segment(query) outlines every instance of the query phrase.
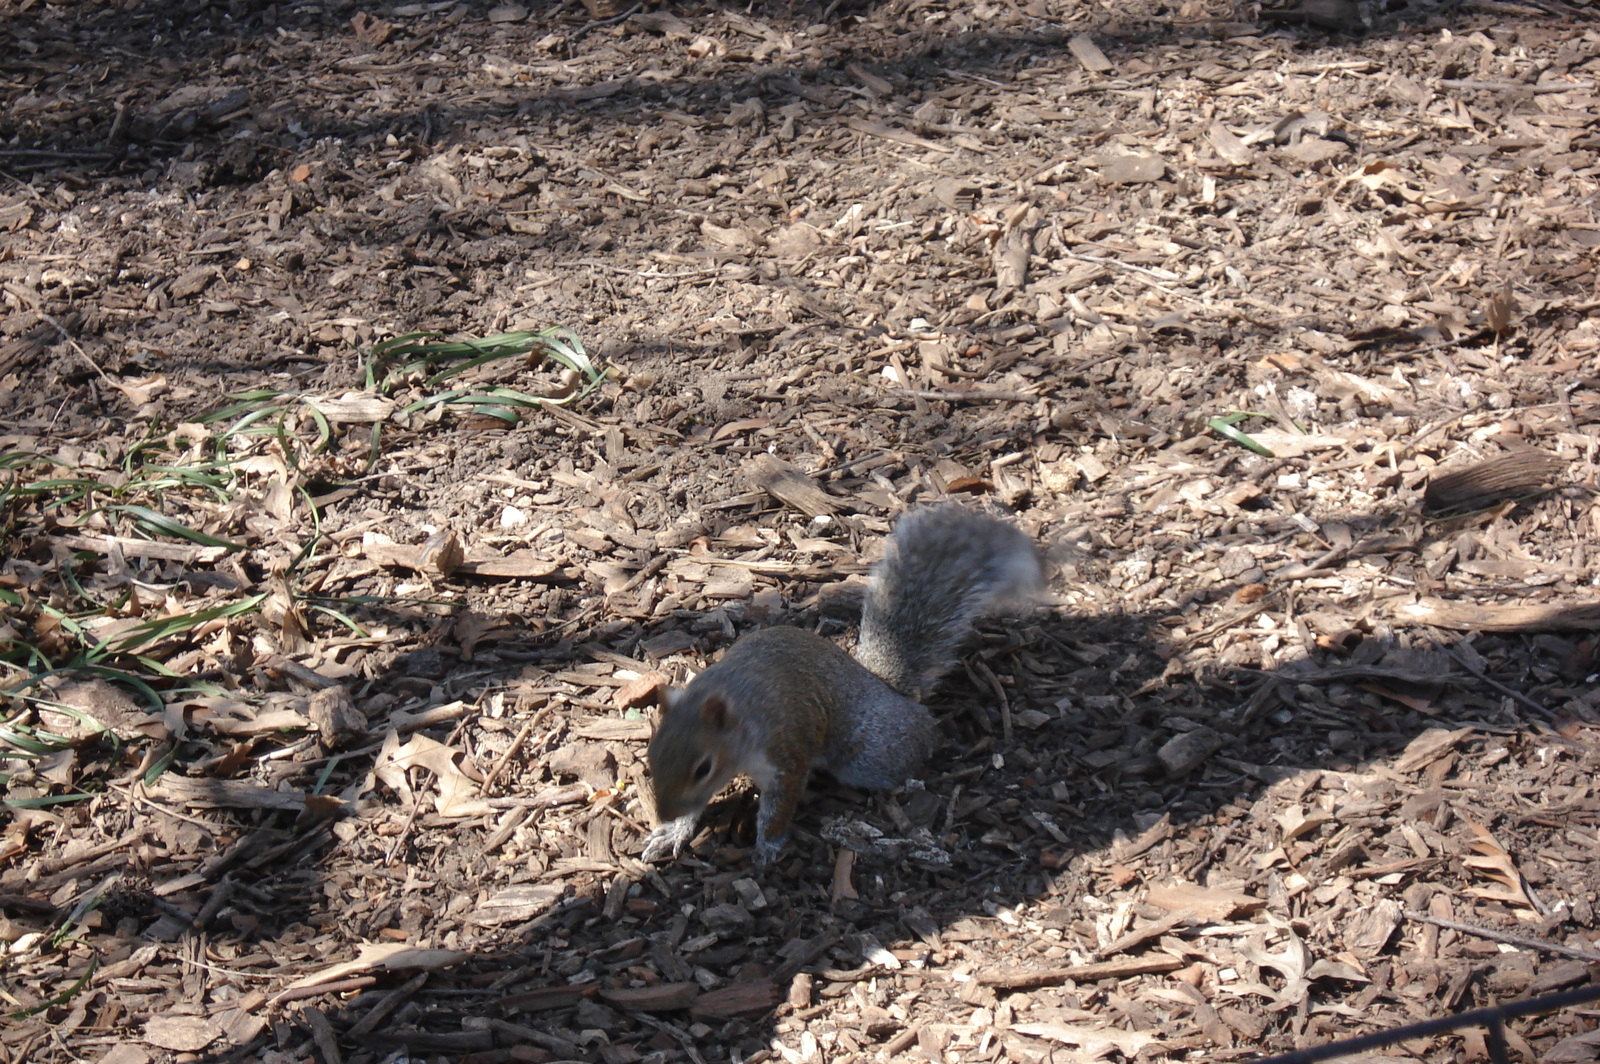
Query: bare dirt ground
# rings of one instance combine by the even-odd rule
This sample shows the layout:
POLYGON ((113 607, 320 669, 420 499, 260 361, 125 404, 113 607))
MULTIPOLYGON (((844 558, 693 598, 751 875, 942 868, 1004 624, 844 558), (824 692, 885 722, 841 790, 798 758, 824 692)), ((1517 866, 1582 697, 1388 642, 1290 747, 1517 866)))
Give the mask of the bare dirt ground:
MULTIPOLYGON (((1594 491, 1600 424, 1600 15, 1560 0, 1426 4, 1014 1, 573 7, 0 0, 0 638, 6 827, 0 849, 3 1061, 734 1061, 1243 1060, 1600 979, 1600 756, 1594 491), (806 623, 848 642, 861 573, 906 504, 953 495, 1007 511, 1051 549, 1055 594, 1035 615, 993 625, 934 702, 947 740, 923 785, 875 799, 818 781, 779 866, 751 871, 749 794, 719 804, 682 860, 646 867, 648 700, 756 625, 806 623), (608 371, 596 388, 535 359, 493 359, 447 384, 414 373, 386 392, 367 378, 372 344, 419 330, 460 338, 561 325, 608 371), (509 417, 494 388, 559 397, 509 417)), ((1507 1032, 1517 1060, 1600 1060, 1594 1005, 1516 1021, 1507 1032)), ((1485 1061, 1483 1031, 1412 1039, 1368 1060, 1485 1061)))

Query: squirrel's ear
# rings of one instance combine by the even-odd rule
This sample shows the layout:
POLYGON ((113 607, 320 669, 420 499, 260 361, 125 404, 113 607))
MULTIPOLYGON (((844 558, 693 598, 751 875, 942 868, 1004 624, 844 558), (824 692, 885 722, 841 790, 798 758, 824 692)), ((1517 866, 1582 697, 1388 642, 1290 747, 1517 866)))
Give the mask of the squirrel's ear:
POLYGON ((657 689, 657 700, 659 708, 663 714, 674 708, 681 700, 683 688, 673 688, 663 683, 657 689))
POLYGON ((725 731, 728 727, 729 716, 727 704, 720 695, 710 695, 703 701, 700 709, 702 723, 707 727, 716 731, 725 731))

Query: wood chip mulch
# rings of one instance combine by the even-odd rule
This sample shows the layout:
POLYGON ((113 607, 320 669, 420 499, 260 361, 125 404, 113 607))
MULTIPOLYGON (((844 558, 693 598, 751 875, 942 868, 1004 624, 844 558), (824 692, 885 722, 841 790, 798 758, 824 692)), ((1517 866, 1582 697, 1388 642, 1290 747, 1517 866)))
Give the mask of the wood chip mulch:
MULTIPOLYGON (((4 820, 0 843, 0 1064, 208 1061, 719 1062, 1243 1060, 1600 981, 1600 569, 1593 504, 1600 449, 1600 13, 1564 0, 1288 4, 947 0, 817 4, 215 3, 0 0, 0 641, 4 820), (907 504, 944 497, 1003 510, 1047 547, 1056 575, 1048 602, 985 630, 933 703, 946 739, 926 779, 885 797, 816 782, 781 862, 753 871, 749 786, 718 802, 679 861, 638 861, 652 818, 643 752, 655 698, 753 627, 798 622, 850 643, 866 566, 907 504), (455 336, 570 326, 610 374, 590 395, 533 360, 483 365, 452 384, 563 395, 516 422, 365 387, 363 351, 420 329, 455 336), (168 485, 162 511, 228 544, 156 536, 124 505, 46 504, 45 475, 126 487, 142 455, 196 456, 227 397, 256 389, 297 397, 280 430, 236 439, 228 498, 168 485), (152 703, 100 671, 37 676, 73 631, 114 643, 150 619, 216 608, 208 623, 143 649, 152 703), (43 757, 19 743, 23 724, 73 740, 43 757)), ((1508 1024, 1518 1059, 1570 1064, 1600 1059, 1593 1004, 1508 1024)), ((1484 1030, 1393 1045, 1370 1061, 1488 1061, 1484 1030)))

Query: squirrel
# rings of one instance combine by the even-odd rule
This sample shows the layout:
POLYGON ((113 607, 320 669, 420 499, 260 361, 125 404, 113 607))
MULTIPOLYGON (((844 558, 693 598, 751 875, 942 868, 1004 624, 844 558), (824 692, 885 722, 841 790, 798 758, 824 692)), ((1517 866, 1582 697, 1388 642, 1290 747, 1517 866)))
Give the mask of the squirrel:
POLYGON ((647 750, 660 825, 649 838, 642 856, 647 862, 678 855, 710 800, 738 773, 751 777, 760 791, 755 862, 764 866, 779 856, 812 768, 821 768, 845 785, 872 790, 894 789, 918 772, 937 744, 934 716, 919 701, 952 666, 975 621, 1000 606, 1025 599, 1043 584, 1045 570, 1035 543, 1015 525, 953 503, 917 507, 901 519, 869 576, 855 658, 813 631, 778 626, 746 635, 682 689, 662 696, 663 711, 647 750))

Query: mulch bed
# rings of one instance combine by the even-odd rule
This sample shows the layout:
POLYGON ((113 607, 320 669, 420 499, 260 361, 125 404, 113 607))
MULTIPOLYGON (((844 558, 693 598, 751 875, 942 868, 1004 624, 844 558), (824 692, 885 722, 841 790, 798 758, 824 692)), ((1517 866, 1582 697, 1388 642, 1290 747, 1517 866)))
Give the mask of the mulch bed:
MULTIPOLYGON (((715 1061, 1246 1059, 1595 982, 1600 973, 1596 557, 1592 513, 1600 423, 1600 15, 1571 2, 1086 4, 1079 0, 643 6, 51 3, 0 0, 0 519, 6 824, 0 850, 4 1062, 209 1060, 715 1061), (755 626, 803 623, 849 644, 866 566, 907 504, 949 496, 1006 511, 1047 547, 1056 573, 1049 602, 985 630, 932 703, 946 738, 925 781, 876 798, 817 781, 778 866, 751 869, 753 796, 736 787, 675 863, 638 862, 651 814, 643 755, 655 697, 755 626), (382 396, 366 378, 370 345, 414 331, 466 337, 568 326, 608 374, 592 391, 537 357, 486 362, 451 383, 559 397, 508 420, 501 407, 432 401, 443 385, 414 376, 382 396), (73 740, 27 758, 29 726, 73 740)), ((1510 1023, 1514 1052, 1556 1064, 1598 1059, 1594 1005, 1510 1023)), ((1489 1060, 1481 1029, 1408 1041, 1367 1060, 1489 1060)))

